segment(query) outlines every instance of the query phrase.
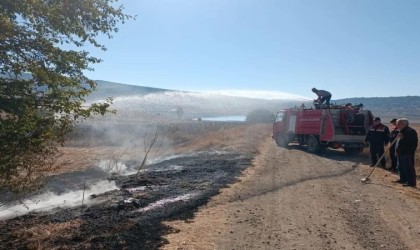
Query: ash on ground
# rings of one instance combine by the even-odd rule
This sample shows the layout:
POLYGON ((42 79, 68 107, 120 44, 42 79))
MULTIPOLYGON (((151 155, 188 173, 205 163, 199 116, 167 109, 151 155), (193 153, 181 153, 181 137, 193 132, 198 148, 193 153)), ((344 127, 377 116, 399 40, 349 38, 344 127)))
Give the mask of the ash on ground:
POLYGON ((56 209, 52 211, 40 213, 33 213, 0 222, 1 248, 10 249, 26 249, 37 248, 42 244, 43 248, 98 249, 154 249, 165 244, 164 234, 172 233, 173 229, 163 224, 164 220, 185 220, 192 219, 198 208, 208 202, 209 198, 217 194, 220 189, 234 182, 239 174, 251 164, 252 155, 239 154, 235 152, 211 153, 202 152, 194 155, 183 156, 166 160, 150 166, 138 175, 112 177, 109 179, 115 181, 119 189, 96 195, 91 195, 89 199, 99 202, 86 208, 78 207, 56 209), (41 243, 39 241, 43 237, 36 234, 46 234, 42 230, 49 231, 50 235, 41 243))

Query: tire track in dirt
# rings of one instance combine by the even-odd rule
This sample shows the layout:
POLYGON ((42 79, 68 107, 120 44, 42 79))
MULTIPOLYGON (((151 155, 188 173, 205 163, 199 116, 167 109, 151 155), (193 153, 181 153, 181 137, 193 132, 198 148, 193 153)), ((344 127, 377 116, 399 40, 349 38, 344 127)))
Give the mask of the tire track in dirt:
POLYGON ((253 166, 245 173, 240 182, 225 190, 197 213, 193 223, 175 222, 167 223, 181 232, 166 236, 170 243, 164 249, 415 249, 419 241, 420 231, 418 218, 413 218, 419 211, 419 200, 410 198, 391 186, 385 188, 379 185, 362 185, 360 179, 365 172, 354 168, 354 162, 346 161, 346 157, 334 156, 334 160, 307 153, 301 150, 277 148, 271 140, 267 140, 260 150, 260 154, 254 161, 253 166))

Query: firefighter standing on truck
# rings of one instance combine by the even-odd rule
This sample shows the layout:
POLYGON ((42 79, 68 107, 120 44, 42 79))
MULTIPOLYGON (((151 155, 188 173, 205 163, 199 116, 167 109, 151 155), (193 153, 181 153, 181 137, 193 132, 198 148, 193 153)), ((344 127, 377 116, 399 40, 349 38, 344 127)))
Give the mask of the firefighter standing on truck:
MULTIPOLYGON (((376 165, 378 160, 384 153, 384 148, 389 142, 390 136, 389 138, 390 134, 389 128, 381 123, 381 119, 377 116, 374 120, 374 124, 370 127, 365 139, 365 142, 369 142, 371 162, 370 166, 374 166, 376 165)), ((381 161, 382 168, 386 166, 386 160, 384 156, 381 161)))
POLYGON ((331 93, 325 90, 319 90, 315 88, 312 88, 312 92, 314 92, 318 97, 318 99, 314 101, 317 101, 319 105, 320 104, 323 104, 324 100, 326 102, 325 104, 327 107, 328 109, 330 106, 330 101, 332 96, 331 93))

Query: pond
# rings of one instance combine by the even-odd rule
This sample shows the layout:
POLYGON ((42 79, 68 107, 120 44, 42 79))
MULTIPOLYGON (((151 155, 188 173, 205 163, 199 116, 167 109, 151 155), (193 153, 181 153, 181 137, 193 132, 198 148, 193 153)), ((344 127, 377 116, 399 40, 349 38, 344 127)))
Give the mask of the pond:
POLYGON ((203 121, 210 121, 227 122, 242 122, 246 121, 246 116, 242 115, 235 115, 233 116, 225 116, 209 117, 195 118, 192 120, 196 120, 196 121, 201 119, 203 121))

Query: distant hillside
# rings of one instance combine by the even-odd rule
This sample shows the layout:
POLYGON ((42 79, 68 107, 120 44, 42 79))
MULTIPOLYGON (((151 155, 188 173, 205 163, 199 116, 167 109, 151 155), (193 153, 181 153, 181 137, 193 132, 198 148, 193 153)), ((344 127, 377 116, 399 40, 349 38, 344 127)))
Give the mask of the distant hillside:
POLYGON ((371 110, 375 116, 381 117, 384 122, 388 122, 388 119, 395 117, 398 118, 404 117, 416 122, 420 122, 420 96, 407 96, 403 97, 383 97, 361 98, 350 98, 335 100, 331 102, 339 104, 351 103, 355 104, 359 103, 363 104, 365 109, 371 110))
POLYGON ((160 93, 165 92, 171 90, 148 87, 132 85, 118 83, 112 82, 107 81, 97 80, 97 89, 86 99, 91 100, 105 99, 109 97, 126 96, 131 96, 135 95, 138 96, 142 96, 153 93, 160 93))
MULTIPOLYGON (((228 96, 214 94, 189 92, 123 84, 105 81, 96 81, 98 85, 97 90, 88 97, 88 101, 102 100, 108 97, 113 97, 115 98, 113 107, 118 110, 119 115, 124 116, 144 117, 145 114, 156 116, 169 116, 176 117, 176 110, 182 109, 184 112, 183 118, 189 118, 203 116, 226 115, 246 115, 247 113, 256 109, 265 109, 274 113, 283 108, 288 108, 301 105, 303 101, 293 100, 268 100, 251 98, 228 96)), ((375 116, 380 116, 385 124, 391 118, 405 117, 412 121, 420 122, 420 96, 407 96, 403 97, 385 97, 363 98, 350 98, 335 100, 331 103, 342 104, 350 103, 355 104, 363 103, 365 109, 371 110, 375 116)), ((312 104, 305 101, 305 105, 309 106, 312 104)))
POLYGON ((155 120, 155 118, 178 118, 179 112, 182 111, 182 119, 189 119, 222 115, 246 115, 250 112, 259 109, 267 110, 274 113, 283 108, 293 107, 302 104, 302 101, 290 100, 271 100, 223 95, 217 94, 183 91, 171 90, 129 85, 103 81, 97 81, 97 90, 87 98, 88 102, 92 102, 98 100, 102 100, 108 97, 113 97, 114 99, 112 107, 117 110, 117 115, 112 117, 119 119, 135 119, 144 120, 147 116, 147 120, 155 120))

